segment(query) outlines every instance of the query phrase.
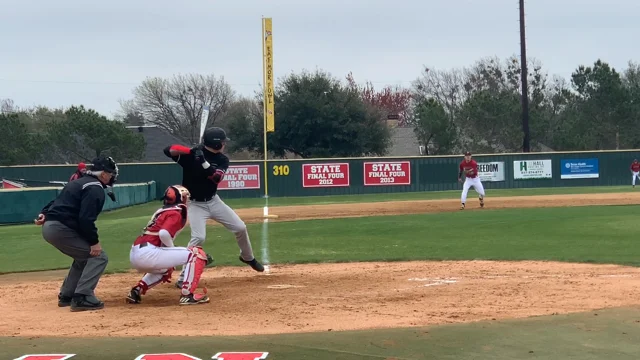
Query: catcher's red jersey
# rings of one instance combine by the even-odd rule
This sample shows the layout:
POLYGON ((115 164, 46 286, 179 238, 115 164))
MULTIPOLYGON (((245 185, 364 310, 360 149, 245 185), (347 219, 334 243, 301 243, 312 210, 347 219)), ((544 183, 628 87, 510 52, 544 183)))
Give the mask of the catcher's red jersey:
POLYGON ((172 206, 173 207, 161 208, 155 212, 145 228, 143 233, 135 240, 134 245, 138 245, 142 243, 147 242, 155 246, 160 247, 164 245, 158 235, 159 231, 163 229, 169 232, 169 233, 173 239, 186 225, 187 213, 186 206, 182 205, 172 206))
POLYGON ((640 172, 640 162, 636 163, 635 162, 631 164, 630 169, 634 172, 640 172))
POLYGON ((465 171, 466 177, 469 178, 473 178, 477 177, 478 173, 478 165, 476 161, 472 159, 468 162, 464 160, 461 162, 459 167, 460 171, 465 171))

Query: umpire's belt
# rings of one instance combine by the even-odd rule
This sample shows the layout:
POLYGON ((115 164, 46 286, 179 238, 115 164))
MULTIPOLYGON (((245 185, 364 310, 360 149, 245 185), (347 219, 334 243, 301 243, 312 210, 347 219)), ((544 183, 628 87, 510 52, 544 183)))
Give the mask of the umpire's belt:
POLYGON ((215 196, 214 194, 213 196, 207 197, 201 197, 195 198, 197 197, 191 197, 190 199, 191 201, 202 202, 207 202, 212 200, 215 196))

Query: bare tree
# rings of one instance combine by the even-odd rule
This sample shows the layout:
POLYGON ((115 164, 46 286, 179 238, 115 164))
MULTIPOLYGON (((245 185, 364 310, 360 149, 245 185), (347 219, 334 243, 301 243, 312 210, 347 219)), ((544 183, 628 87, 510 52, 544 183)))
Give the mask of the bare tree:
POLYGON ((235 97, 235 93, 223 77, 217 78, 213 75, 188 74, 184 75, 179 74, 169 79, 157 78, 146 78, 133 92, 134 96, 132 100, 121 102, 124 114, 141 114, 149 124, 153 124, 168 131, 178 137, 190 143, 196 143, 200 141, 199 137, 200 121, 205 106, 209 107, 207 126, 212 126, 222 117, 235 97))
POLYGON ((7 114, 11 113, 16 112, 19 110, 15 105, 14 101, 12 99, 8 98, 6 99, 0 99, 0 114, 7 114))

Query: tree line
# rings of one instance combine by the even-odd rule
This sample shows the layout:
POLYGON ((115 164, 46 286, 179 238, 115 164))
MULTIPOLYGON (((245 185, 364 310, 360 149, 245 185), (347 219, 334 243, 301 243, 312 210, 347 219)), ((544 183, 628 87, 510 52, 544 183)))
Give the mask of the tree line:
MULTIPOLYGON (((320 157, 385 156, 391 144, 390 118, 399 126, 413 128, 417 139, 430 155, 456 154, 466 150, 488 153, 521 151, 523 136, 522 128, 520 63, 517 57, 502 59, 490 57, 481 59, 467 67, 442 70, 425 67, 418 78, 408 87, 388 85, 377 90, 370 81, 360 85, 351 73, 341 79, 321 70, 292 73, 280 78, 275 90, 275 107, 276 131, 268 134, 267 140, 271 158, 295 155, 305 158, 320 157)), ((133 90, 131 99, 121 102, 121 113, 113 120, 82 106, 73 106, 67 109, 19 109, 9 99, 0 102, 0 128, 10 135, 0 145, 0 165, 55 163, 73 163, 106 153, 122 162, 141 160, 145 145, 141 135, 126 128, 127 125, 154 124, 189 144, 198 143, 200 122, 205 106, 209 107, 208 126, 223 126, 234 140, 229 143, 229 151, 248 151, 261 156, 263 151, 263 89, 257 89, 253 96, 239 96, 222 76, 180 73, 170 78, 147 78, 133 90)), ((568 79, 549 76, 537 60, 529 60, 528 86, 532 150, 603 150, 638 147, 639 137, 636 118, 640 110, 640 65, 632 62, 621 73, 600 59, 587 66, 579 65, 568 79)))

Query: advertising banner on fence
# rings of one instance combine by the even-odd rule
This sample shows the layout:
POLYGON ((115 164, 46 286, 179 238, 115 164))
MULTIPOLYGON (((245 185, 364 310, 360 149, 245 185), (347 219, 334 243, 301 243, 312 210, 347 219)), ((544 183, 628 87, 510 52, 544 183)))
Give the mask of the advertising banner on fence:
POLYGON ((548 179, 552 179, 552 160, 548 159, 543 160, 518 160, 513 162, 513 173, 514 179, 519 180, 548 179))
POLYGON ((349 168, 349 163, 326 163, 324 164, 302 164, 303 187, 307 188, 310 187, 347 187, 350 185, 349 168))
POLYGON ((233 190, 256 189, 260 189, 260 165, 235 165, 233 166, 229 166, 222 181, 218 185, 218 190, 233 190))
POLYGON ((478 176, 482 182, 494 182, 505 181, 505 169, 504 162, 485 162, 481 163, 478 163, 478 176))
POLYGON ((571 179, 594 178, 599 178, 599 162, 597 158, 593 158, 589 159, 561 159, 561 179, 571 179))
POLYGON ((367 186, 392 185, 410 185, 411 181, 410 165, 410 161, 388 162, 366 162, 363 164, 364 174, 364 185, 367 186))

